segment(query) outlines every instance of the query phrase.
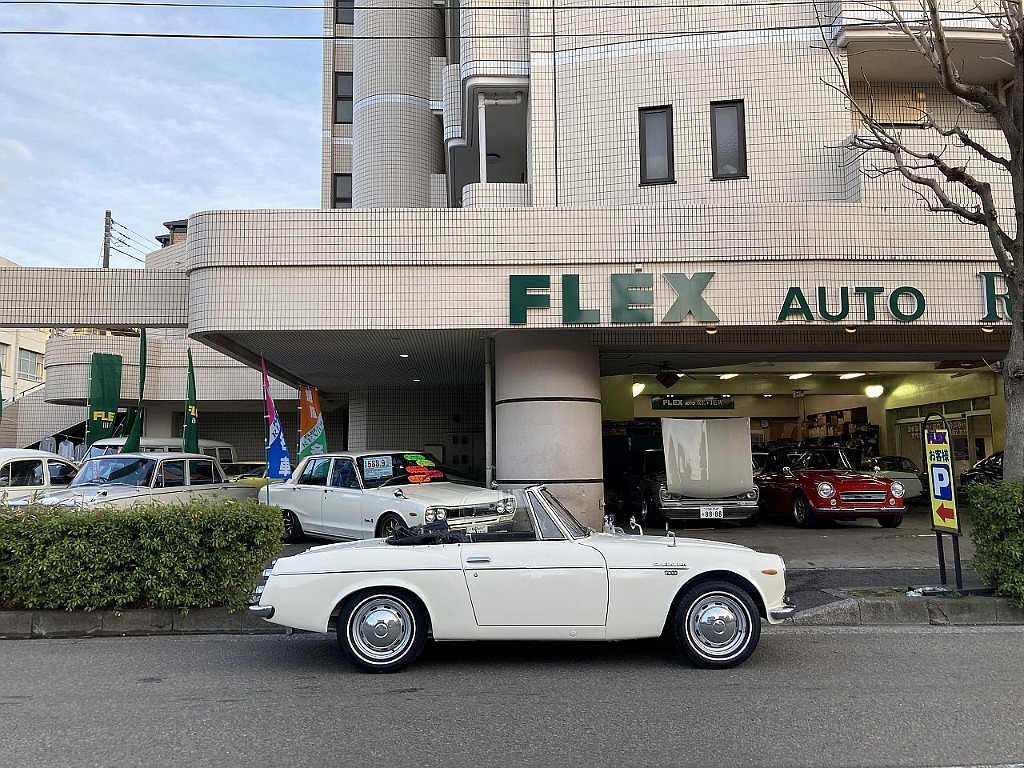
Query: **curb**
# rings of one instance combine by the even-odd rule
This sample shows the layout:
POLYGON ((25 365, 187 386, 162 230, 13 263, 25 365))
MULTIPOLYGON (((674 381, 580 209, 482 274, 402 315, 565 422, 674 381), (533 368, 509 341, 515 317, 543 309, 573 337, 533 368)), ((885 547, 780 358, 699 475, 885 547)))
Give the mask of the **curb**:
POLYGON ((225 608, 192 609, 186 614, 168 609, 131 609, 119 612, 110 610, 88 611, 35 610, 17 611, 0 611, 0 639, 21 639, 203 634, 284 634, 286 629, 250 615, 245 609, 232 611, 225 608))
POLYGON ((1024 625, 1024 609, 1013 607, 1007 598, 966 596, 962 597, 940 597, 848 598, 804 611, 798 611, 786 624, 797 626, 846 626, 923 625, 946 626, 992 625, 1024 625))
MULTIPOLYGON (((287 634, 287 629, 252 616, 245 610, 231 611, 225 608, 191 610, 186 614, 171 610, 149 609, 134 609, 118 612, 106 610, 93 612, 48 610, 0 611, 0 639, 24 639, 216 634, 287 634)), ((929 626, 1024 625, 1024 609, 1013 607, 1006 598, 967 596, 963 597, 882 597, 848 598, 797 613, 780 626, 929 626)))

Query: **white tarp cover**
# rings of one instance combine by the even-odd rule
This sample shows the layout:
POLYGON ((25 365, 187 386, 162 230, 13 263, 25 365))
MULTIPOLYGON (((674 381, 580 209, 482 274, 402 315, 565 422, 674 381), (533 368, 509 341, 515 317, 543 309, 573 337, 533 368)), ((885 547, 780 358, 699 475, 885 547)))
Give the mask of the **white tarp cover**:
POLYGON ((740 494, 753 488, 753 477, 749 418, 684 419, 680 418, 662 418, 662 432, 668 492, 691 497, 718 498, 740 494))

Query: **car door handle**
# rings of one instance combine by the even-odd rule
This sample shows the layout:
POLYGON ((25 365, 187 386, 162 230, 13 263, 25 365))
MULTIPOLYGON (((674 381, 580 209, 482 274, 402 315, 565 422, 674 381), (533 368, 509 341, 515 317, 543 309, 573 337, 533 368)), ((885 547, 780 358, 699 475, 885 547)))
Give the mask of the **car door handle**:
POLYGON ((470 556, 472 557, 467 557, 466 562, 470 564, 481 563, 490 563, 490 558, 486 556, 470 556))

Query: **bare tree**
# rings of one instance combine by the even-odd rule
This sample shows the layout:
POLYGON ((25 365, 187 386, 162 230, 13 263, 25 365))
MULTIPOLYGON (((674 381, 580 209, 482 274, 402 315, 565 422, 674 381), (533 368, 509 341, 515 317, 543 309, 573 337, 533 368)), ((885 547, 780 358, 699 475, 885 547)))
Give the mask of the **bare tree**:
POLYGON ((928 210, 953 214, 967 224, 985 227, 991 247, 1005 280, 1013 311, 1008 352, 1002 363, 1006 408, 1006 442, 1003 465, 1005 480, 1024 478, 1024 23, 1021 0, 968 0, 955 6, 935 0, 906 0, 899 5, 891 1, 869 6, 876 23, 901 37, 933 70, 941 88, 961 104, 961 116, 987 115, 986 139, 964 125, 966 121, 937 116, 927 109, 916 109, 915 123, 941 140, 942 150, 921 150, 921 143, 904 140, 904 132, 885 115, 877 115, 870 89, 852 89, 844 64, 833 50, 833 58, 841 74, 841 88, 862 126, 847 142, 847 147, 889 159, 863 171, 876 177, 896 176, 923 201, 928 210), (967 62, 953 55, 955 30, 962 33, 965 26, 987 25, 1006 45, 999 45, 996 57, 1013 74, 999 86, 975 83, 963 75, 967 62), (1008 177, 1013 203, 1000 202, 990 180, 994 175, 1001 179, 1008 177))

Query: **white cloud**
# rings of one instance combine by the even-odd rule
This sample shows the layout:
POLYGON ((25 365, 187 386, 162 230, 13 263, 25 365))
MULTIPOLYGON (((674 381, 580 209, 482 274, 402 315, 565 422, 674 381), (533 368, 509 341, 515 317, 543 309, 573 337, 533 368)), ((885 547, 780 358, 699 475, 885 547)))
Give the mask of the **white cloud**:
POLYGON ((0 139, 0 149, 4 150, 8 153, 24 160, 33 160, 34 156, 30 149, 20 141, 8 138, 0 139))

